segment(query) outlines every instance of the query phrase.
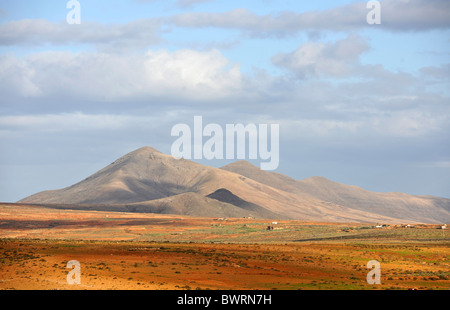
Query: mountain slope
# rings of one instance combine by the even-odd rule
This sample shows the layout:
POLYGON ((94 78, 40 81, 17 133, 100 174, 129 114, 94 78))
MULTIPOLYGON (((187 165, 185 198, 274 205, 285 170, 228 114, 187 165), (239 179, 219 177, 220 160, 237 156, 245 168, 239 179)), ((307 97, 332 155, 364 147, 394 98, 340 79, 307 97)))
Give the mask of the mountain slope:
POLYGON ((256 209, 249 209, 228 203, 192 192, 189 192, 164 198, 125 205, 127 209, 136 212, 143 212, 163 214, 171 214, 188 215, 204 217, 243 217, 266 218, 272 217, 275 218, 280 218, 280 215, 268 212, 264 208, 256 209))
POLYGON ((150 147, 144 147, 125 155, 99 171, 80 182, 69 187, 59 190, 42 192, 23 199, 19 202, 30 202, 95 204, 100 203, 106 204, 131 203, 162 198, 195 190, 197 183, 201 183, 203 178, 208 178, 208 169, 201 165, 185 160, 176 160, 150 147))
MULTIPOLYGON (((184 159, 176 160, 172 156, 163 154, 151 147, 144 147, 123 156, 106 167, 78 183, 63 189, 41 192, 23 199, 20 203, 87 204, 109 204, 114 205, 138 203, 144 203, 149 206, 155 207, 156 202, 148 203, 152 201, 186 193, 196 193, 200 195, 207 195, 224 186, 238 195, 243 195, 255 200, 251 202, 262 207, 260 211, 266 214, 277 214, 279 218, 283 212, 265 211, 266 207, 277 209, 277 205, 281 206, 283 202, 291 203, 297 200, 288 197, 283 193, 257 182, 217 168, 205 166, 184 159), (263 205, 258 203, 263 201, 263 205)), ((170 207, 166 205, 167 210, 178 210, 173 199, 170 207)), ((260 217, 254 210, 252 216, 260 217)), ((211 217, 217 214, 211 210, 211 217)), ((245 214, 239 211, 235 216, 245 214)), ((158 201, 160 207, 163 201, 158 201)), ((202 215, 208 213, 201 211, 202 215)))
POLYGON ((207 195, 221 188, 226 188, 246 200, 272 212, 290 218, 299 218, 312 219, 316 216, 301 207, 321 204, 318 202, 305 200, 299 203, 299 197, 270 187, 239 175, 216 168, 205 166, 183 159, 177 160, 150 147, 144 147, 127 154, 84 180, 78 183, 63 189, 38 193, 19 201, 23 203, 92 204, 124 204, 144 202, 189 192, 207 195))
POLYGON ((357 186, 340 184, 321 177, 313 177, 303 180, 296 180, 278 173, 264 171, 243 160, 223 167, 221 169, 237 173, 272 187, 292 193, 308 196, 359 211, 382 215, 387 215, 407 221, 417 221, 437 223, 446 222, 450 222, 450 199, 430 196, 424 196, 410 195, 402 193, 376 193, 365 190, 357 186))
POLYGON ((233 205, 243 210, 247 210, 249 212, 249 216, 256 216, 252 214, 256 214, 265 218, 277 218, 281 219, 285 218, 282 215, 269 211, 262 207, 253 203, 244 200, 234 194, 225 188, 221 188, 212 193, 206 196, 206 197, 229 204, 233 205))
POLYGON ((195 215, 200 216, 251 216, 261 218, 284 218, 313 221, 350 222, 423 222, 438 223, 450 221, 449 199, 408 195, 396 193, 384 194, 369 192, 357 187, 340 184, 321 178, 314 177, 303 181, 298 181, 278 173, 263 171, 247 162, 242 161, 220 168, 209 167, 184 159, 177 160, 150 147, 144 147, 123 156, 106 167, 78 183, 63 189, 41 192, 23 199, 20 203, 51 204, 59 204, 100 205, 139 212, 152 212, 195 215))

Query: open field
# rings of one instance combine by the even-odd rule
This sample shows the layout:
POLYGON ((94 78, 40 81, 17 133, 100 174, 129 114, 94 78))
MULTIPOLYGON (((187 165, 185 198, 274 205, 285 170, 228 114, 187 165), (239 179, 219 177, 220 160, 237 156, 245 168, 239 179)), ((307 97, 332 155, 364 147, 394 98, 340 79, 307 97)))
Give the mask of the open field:
POLYGON ((184 216, 88 211, 57 210, 46 208, 3 204, 0 209, 0 289, 258 289, 410 289, 450 289, 450 241, 446 231, 437 229, 438 225, 418 225, 414 228, 371 228, 375 224, 347 223, 312 223, 296 221, 276 221, 250 219, 198 218, 184 216), (366 265, 369 260, 378 260, 381 264, 381 285, 369 285, 366 281, 367 270, 366 265), (69 260, 78 260, 81 265, 81 285, 68 285, 66 279, 69 269, 65 266, 69 260), (267 226, 271 226, 274 230, 267 230, 267 226))
POLYGON ((0 258, 0 289, 185 289, 406 289, 410 288, 425 289, 448 289, 450 285, 449 250, 447 245, 438 243, 431 245, 424 244, 404 245, 400 244, 380 245, 343 243, 259 244, 222 244, 89 241, 19 240, 3 239, 1 243, 0 258), (381 285, 370 285, 366 283, 366 263, 374 258, 381 263, 382 278, 381 285), (66 263, 71 260, 78 260, 81 266, 81 285, 67 285, 66 276, 70 269, 66 269, 66 263))

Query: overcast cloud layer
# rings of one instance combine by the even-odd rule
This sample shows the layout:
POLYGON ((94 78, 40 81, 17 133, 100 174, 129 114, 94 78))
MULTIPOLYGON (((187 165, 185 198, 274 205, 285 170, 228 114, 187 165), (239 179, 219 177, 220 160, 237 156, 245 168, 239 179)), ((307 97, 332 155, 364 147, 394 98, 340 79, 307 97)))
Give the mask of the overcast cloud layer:
MULTIPOLYGON (((381 25, 369 25, 365 18, 369 10, 364 1, 323 1, 286 7, 274 1, 227 2, 182 0, 176 1, 143 0, 117 1, 121 9, 120 21, 108 16, 118 14, 108 1, 81 1, 82 24, 67 25, 65 4, 57 7, 54 2, 0 1, 0 201, 15 201, 41 190, 61 188, 81 180, 129 151, 149 144, 167 154, 174 139, 169 132, 176 123, 192 124, 194 115, 202 115, 204 123, 276 123, 280 124, 280 165, 278 171, 297 179, 320 175, 339 182, 356 185, 375 191, 394 191, 450 197, 450 61, 450 5, 449 1, 393 0, 381 1, 381 25)), ((222 166, 231 161, 205 161, 205 165, 222 166)))

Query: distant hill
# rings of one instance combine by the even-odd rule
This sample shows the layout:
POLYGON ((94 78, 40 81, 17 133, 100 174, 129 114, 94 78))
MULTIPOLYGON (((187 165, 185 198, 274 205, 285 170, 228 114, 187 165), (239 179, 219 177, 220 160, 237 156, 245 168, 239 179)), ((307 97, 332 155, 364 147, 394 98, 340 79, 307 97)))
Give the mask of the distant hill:
POLYGON ((279 214, 269 211, 262 207, 253 203, 246 201, 235 195, 231 192, 225 188, 221 188, 210 194, 205 197, 211 198, 228 204, 233 205, 244 210, 249 211, 250 215, 258 216, 268 218, 286 218, 279 214))
POLYGON ((169 214, 188 215, 202 217, 243 217, 266 218, 275 218, 286 219, 288 218, 280 214, 273 213, 263 208, 247 202, 241 205, 237 205, 230 202, 223 201, 209 196, 204 196, 193 192, 189 192, 164 198, 124 205, 117 205, 116 208, 123 208, 130 212, 141 212, 163 214, 169 214))
POLYGON ((431 196, 426 196, 410 195, 403 193, 378 193, 365 190, 357 186, 343 184, 331 181, 323 177, 317 177, 317 176, 302 180, 296 180, 279 173, 265 171, 258 168, 245 161, 241 161, 222 167, 222 169, 240 174, 247 177, 264 184, 287 192, 310 196, 314 198, 350 208, 350 209, 382 215, 386 215, 407 221, 414 221, 436 223, 447 223, 450 219, 450 199, 431 196))
POLYGON ((278 173, 264 171, 245 161, 240 161, 221 168, 214 168, 183 159, 178 160, 151 147, 144 147, 123 156, 104 168, 80 182, 66 188, 41 192, 23 199, 19 203, 74 205, 81 205, 91 209, 98 205, 137 212, 143 212, 218 217, 243 217, 291 219, 331 222, 384 222, 388 223, 401 222, 446 223, 450 222, 450 199, 428 196, 417 196, 400 193, 374 193, 355 186, 340 184, 321 177, 314 177, 303 180, 296 180, 278 173))

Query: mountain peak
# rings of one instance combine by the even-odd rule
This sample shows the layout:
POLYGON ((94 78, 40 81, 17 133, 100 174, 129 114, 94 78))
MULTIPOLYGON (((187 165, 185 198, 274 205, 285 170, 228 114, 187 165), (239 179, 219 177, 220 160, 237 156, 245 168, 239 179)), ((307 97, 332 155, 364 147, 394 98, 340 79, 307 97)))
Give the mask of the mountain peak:
POLYGON ((135 153, 133 154, 150 153, 157 153, 162 154, 161 152, 154 148, 149 146, 145 146, 128 153, 131 154, 135 153))
POLYGON ((260 168, 254 165, 249 162, 244 160, 241 160, 221 167, 221 169, 232 171, 236 169, 254 169, 259 171, 260 169, 260 168))
MULTIPOLYGON (((122 168, 126 165, 133 163, 138 164, 142 164, 146 162, 149 158, 154 159, 158 158, 161 159, 168 156, 160 152, 154 148, 147 146, 145 146, 130 152, 119 158, 113 162, 112 162, 110 166, 106 167, 105 169, 109 169, 112 167, 118 168, 122 168)), ((104 169, 100 171, 98 172, 103 172, 104 169)), ((139 170, 142 169, 138 167, 139 170)))
POLYGON ((324 177, 320 176, 314 176, 306 179, 302 180, 302 182, 311 183, 320 183, 329 182, 336 183, 324 177))

